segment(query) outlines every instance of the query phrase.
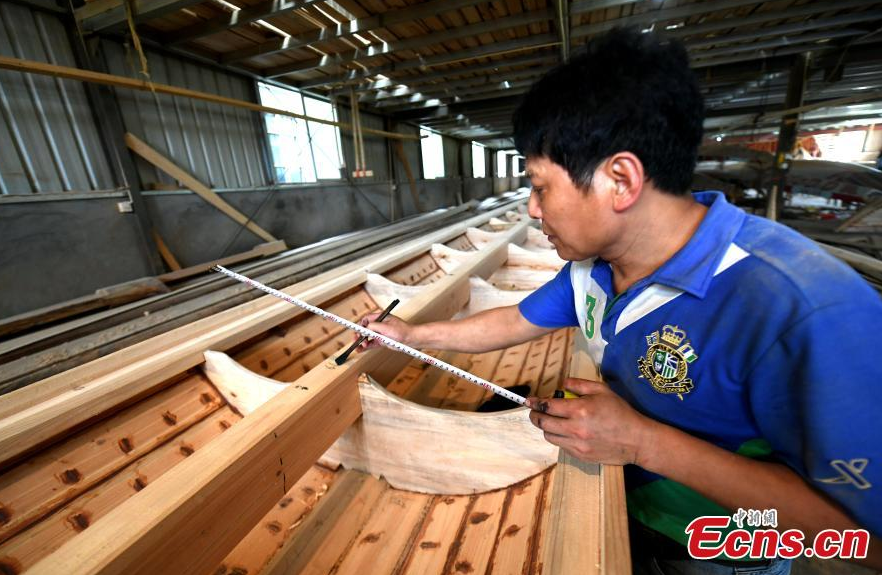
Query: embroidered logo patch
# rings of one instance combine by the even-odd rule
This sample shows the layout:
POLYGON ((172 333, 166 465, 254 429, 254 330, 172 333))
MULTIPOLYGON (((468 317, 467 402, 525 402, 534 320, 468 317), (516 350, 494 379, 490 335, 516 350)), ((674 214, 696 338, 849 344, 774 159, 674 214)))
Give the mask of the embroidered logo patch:
POLYGON ((839 475, 834 477, 817 479, 817 481, 830 484, 841 484, 845 483, 850 484, 860 490, 869 489, 873 485, 862 475, 865 469, 869 460, 864 458, 859 458, 847 461, 839 459, 831 461, 829 464, 839 475))
POLYGON ((688 365, 699 358, 687 337, 686 332, 677 326, 665 325, 660 333, 656 331, 646 337, 648 348, 645 356, 637 360, 641 378, 647 379, 656 392, 666 394, 677 394, 682 401, 682 394, 690 392, 694 387, 692 379, 688 378, 688 365))

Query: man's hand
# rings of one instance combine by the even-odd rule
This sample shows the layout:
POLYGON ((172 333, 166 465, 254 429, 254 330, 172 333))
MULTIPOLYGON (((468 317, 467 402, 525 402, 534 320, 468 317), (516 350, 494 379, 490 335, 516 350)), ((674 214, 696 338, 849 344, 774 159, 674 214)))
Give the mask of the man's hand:
POLYGON ((581 397, 573 399, 552 399, 528 398, 527 406, 535 410, 530 413, 532 423, 543 430, 546 440, 560 447, 577 458, 590 462, 617 465, 640 463, 641 453, 652 438, 651 429, 655 422, 639 413, 611 390, 605 383, 571 378, 565 380, 565 387, 581 397))
MULTIPOLYGON (((382 313, 370 313, 360 320, 360 324, 364 327, 395 340, 406 345, 413 347, 410 337, 414 327, 393 315, 389 315, 381 322, 375 321, 382 313)), ((377 347, 383 347, 380 343, 371 338, 369 338, 360 345, 358 352, 377 347)))

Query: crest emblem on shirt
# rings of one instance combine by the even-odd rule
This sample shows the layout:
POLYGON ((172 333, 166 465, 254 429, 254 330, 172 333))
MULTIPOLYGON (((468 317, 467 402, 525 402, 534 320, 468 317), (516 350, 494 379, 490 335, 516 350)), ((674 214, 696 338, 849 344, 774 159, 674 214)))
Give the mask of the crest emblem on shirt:
POLYGON ((645 357, 638 358, 638 366, 641 378, 646 378, 656 392, 664 394, 676 394, 682 400, 682 394, 689 393, 694 387, 692 379, 688 378, 688 366, 699 358, 687 337, 686 332, 677 326, 665 325, 660 331, 656 331, 646 337, 648 347, 645 357))

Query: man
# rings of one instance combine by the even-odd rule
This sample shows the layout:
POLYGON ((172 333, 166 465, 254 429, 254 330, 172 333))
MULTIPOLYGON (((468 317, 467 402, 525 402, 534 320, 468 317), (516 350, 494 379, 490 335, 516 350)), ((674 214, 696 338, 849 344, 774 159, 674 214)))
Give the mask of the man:
MULTIPOLYGON (((514 116, 515 144, 525 156, 533 188, 528 209, 567 264, 557 277, 516 306, 494 309, 460 320, 410 326, 392 317, 379 324, 369 315, 366 326, 415 347, 480 352, 521 343, 564 326, 577 326, 605 381, 567 380, 577 399, 530 399, 531 418, 550 442, 587 461, 625 465, 635 569, 656 573, 733 573, 736 566, 754 568, 753 573, 788 573, 789 561, 689 560, 686 526, 699 515, 729 516, 738 509, 775 510, 779 530, 803 529, 808 544, 821 529, 863 529, 882 535, 882 442, 878 440, 882 411, 881 370, 875 356, 875 339, 882 331, 882 302, 857 274, 792 230, 733 208, 720 193, 688 194, 702 131, 703 103, 683 46, 646 34, 617 30, 590 42, 585 51, 536 82, 514 116)), ((877 540, 873 541, 870 561, 882 566, 877 540)))

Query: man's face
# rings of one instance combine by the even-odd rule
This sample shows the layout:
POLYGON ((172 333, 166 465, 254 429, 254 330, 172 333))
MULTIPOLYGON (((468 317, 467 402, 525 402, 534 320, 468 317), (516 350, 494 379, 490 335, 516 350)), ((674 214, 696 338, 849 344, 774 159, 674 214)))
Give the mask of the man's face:
POLYGON ((526 173, 531 178, 532 189, 528 211, 531 217, 542 220, 542 229, 556 249, 559 256, 565 260, 578 261, 602 254, 610 239, 610 211, 608 205, 608 195, 599 190, 603 188, 593 184, 588 191, 580 190, 572 180, 564 168, 545 157, 528 157, 526 164, 526 173))

